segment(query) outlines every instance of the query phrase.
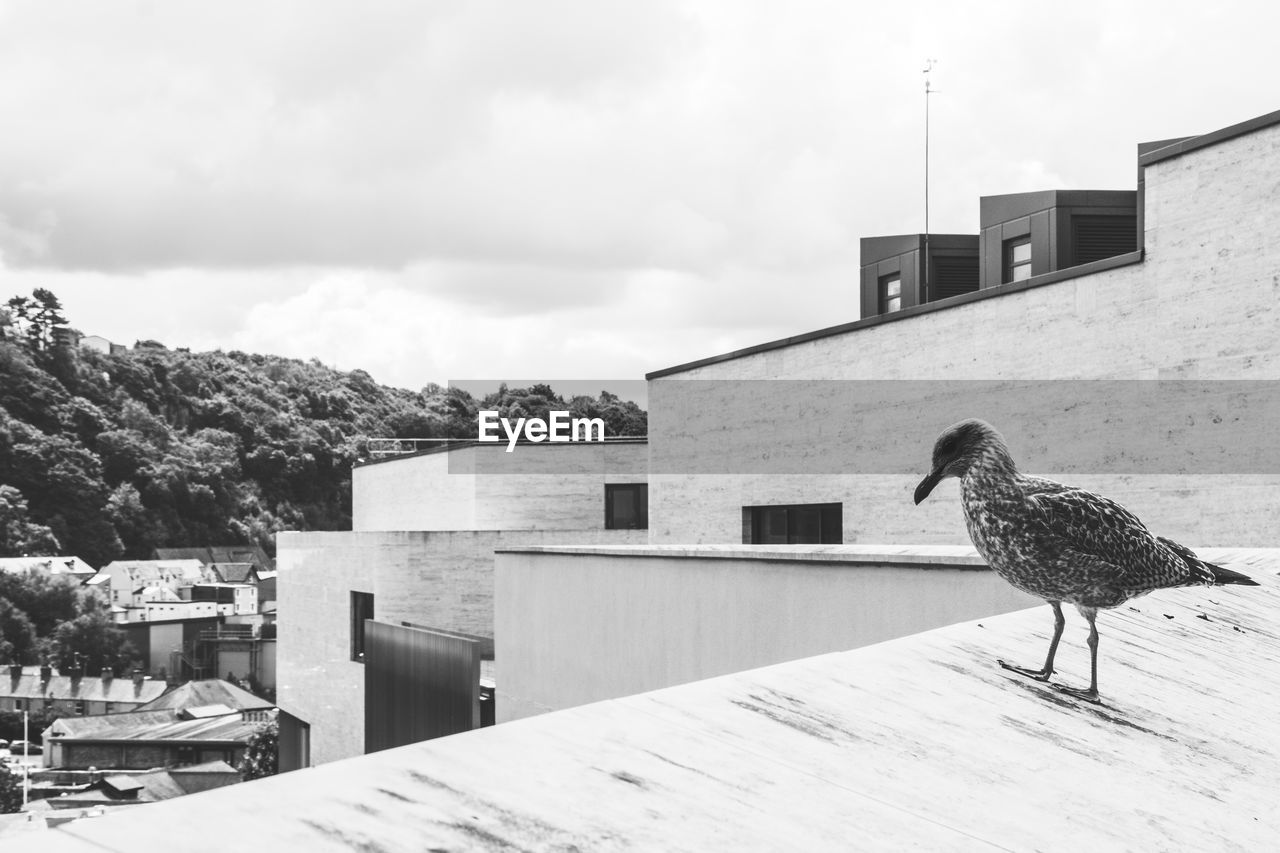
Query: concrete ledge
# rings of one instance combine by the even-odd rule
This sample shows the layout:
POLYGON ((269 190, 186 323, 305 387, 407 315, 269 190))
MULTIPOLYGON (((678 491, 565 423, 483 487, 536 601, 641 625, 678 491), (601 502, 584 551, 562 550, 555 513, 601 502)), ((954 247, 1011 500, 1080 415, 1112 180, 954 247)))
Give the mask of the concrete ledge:
POLYGON ((986 564, 971 546, 873 545, 745 545, 723 544, 670 544, 664 545, 535 546, 496 550, 501 554, 560 554, 568 556, 607 556, 676 559, 718 559, 824 563, 905 567, 987 570, 986 564))

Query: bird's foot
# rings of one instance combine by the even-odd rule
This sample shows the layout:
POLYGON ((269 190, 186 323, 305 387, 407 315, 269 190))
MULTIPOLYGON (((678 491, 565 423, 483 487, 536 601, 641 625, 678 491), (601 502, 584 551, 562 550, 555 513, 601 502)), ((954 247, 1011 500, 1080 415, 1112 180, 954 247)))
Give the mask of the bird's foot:
POLYGON ((1006 669, 1017 673, 1038 681, 1047 682, 1053 673, 1053 669, 1048 669, 1034 670, 1014 665, 1002 660, 996 660, 1000 666, 1006 669))
POLYGON ((1058 691, 1095 704, 1102 704, 1100 697, 1095 687, 1085 688, 1075 688, 1059 684, 1052 685, 1058 691))

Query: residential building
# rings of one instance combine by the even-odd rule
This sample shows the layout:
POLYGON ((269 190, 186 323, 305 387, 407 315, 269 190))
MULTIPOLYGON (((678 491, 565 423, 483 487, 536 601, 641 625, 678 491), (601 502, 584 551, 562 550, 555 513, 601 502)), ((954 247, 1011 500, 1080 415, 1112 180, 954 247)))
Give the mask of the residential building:
POLYGON ((98 572, 77 556, 58 556, 56 557, 12 557, 0 558, 0 572, 16 572, 37 571, 46 572, 51 575, 69 575, 84 582, 94 577, 98 572))
POLYGON ((94 717, 69 717, 58 719, 43 733, 45 766, 67 769, 87 769, 140 770, 175 767, 221 760, 235 767, 241 761, 249 741, 262 723, 225 706, 216 705, 203 708, 144 710, 94 717))
POLYGON ((226 563, 251 565, 255 572, 273 571, 275 567, 274 562, 259 545, 232 545, 224 546, 170 548, 156 548, 153 557, 157 560, 180 560, 195 559, 209 566, 226 563))
POLYGON ((164 681, 151 680, 139 671, 118 676, 110 669, 92 676, 75 670, 60 672, 49 666, 27 667, 12 665, 0 677, 0 710, 17 711, 39 711, 47 709, 71 716, 100 715, 130 711, 161 696, 168 687, 164 681))
MULTIPOLYGON (((113 608, 120 608, 119 613, 130 608, 143 608, 148 601, 182 601, 181 589, 210 579, 204 563, 197 559, 176 559, 171 560, 117 560, 102 568, 101 573, 109 578, 109 599, 113 608)), ((139 621, 123 615, 118 621, 139 621)))

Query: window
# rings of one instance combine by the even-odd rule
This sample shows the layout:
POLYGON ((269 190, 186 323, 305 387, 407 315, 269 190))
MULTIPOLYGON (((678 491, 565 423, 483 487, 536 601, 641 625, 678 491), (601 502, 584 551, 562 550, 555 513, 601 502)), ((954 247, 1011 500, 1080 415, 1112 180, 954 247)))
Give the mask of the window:
POLYGON ((82 716, 86 714, 86 708, 85 703, 82 699, 75 702, 74 709, 74 714, 82 716))
POLYGON ((648 529, 647 500, 647 483, 635 483, 633 484, 605 484, 605 529, 648 529))
POLYGON ((743 507, 743 544, 842 544, 842 503, 838 503, 743 507))
POLYGON ((365 663, 365 620, 374 619, 374 595, 370 593, 351 591, 350 596, 351 628, 351 660, 365 663))
POLYGON ((1032 250, 1030 236, 1025 236, 1005 241, 1005 259, 1004 282, 1020 281, 1030 278, 1032 274, 1031 267, 1032 250))
POLYGON ((900 310, 901 306, 901 276, 899 272, 881 277, 879 282, 880 302, 880 314, 888 313, 900 310))

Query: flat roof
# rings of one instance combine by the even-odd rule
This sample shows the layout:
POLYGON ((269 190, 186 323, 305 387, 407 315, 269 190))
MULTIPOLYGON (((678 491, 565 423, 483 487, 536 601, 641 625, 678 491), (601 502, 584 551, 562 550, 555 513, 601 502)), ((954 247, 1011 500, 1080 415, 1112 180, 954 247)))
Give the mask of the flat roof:
MULTIPOLYGON (((482 442, 472 439, 457 439, 448 444, 410 452, 390 454, 375 458, 358 460, 353 467, 362 467, 396 461, 405 459, 451 452, 456 450, 476 447, 505 450, 507 446, 507 439, 503 438, 500 442, 482 442)), ((606 436, 602 441, 550 442, 531 442, 523 439, 516 442, 518 447, 549 447, 564 448, 568 447, 628 444, 647 444, 647 436, 606 436)), ((416 439, 403 439, 410 442, 416 439)))
MULTIPOLYGON (((1262 586, 1163 590, 1099 616, 1102 706, 1081 702, 997 666, 996 657, 1037 665, 1047 644, 1052 617, 1047 606, 965 623, 851 651, 838 652, 515 721, 69 824, 6 842, 6 851, 124 851, 163 849, 181 837, 184 851, 222 850, 224 835, 189 831, 217 816, 233 817, 237 834, 267 849, 418 851, 429 849, 896 850, 1271 849, 1280 830, 1273 771, 1280 766, 1280 728, 1273 723, 1280 698, 1280 549, 1201 549, 1202 556, 1252 575, 1262 586)), ((1081 618, 1070 612, 1055 679, 1076 686, 1088 680, 1088 658, 1081 618)))
POLYGON ((816 545, 658 544, 631 545, 526 546, 515 548, 496 549, 494 553, 523 553, 574 556, 607 556, 678 559, 726 559, 876 566, 909 567, 926 569, 953 568, 972 570, 987 570, 987 564, 971 546, 934 545, 908 546, 862 544, 836 545, 816 545))

